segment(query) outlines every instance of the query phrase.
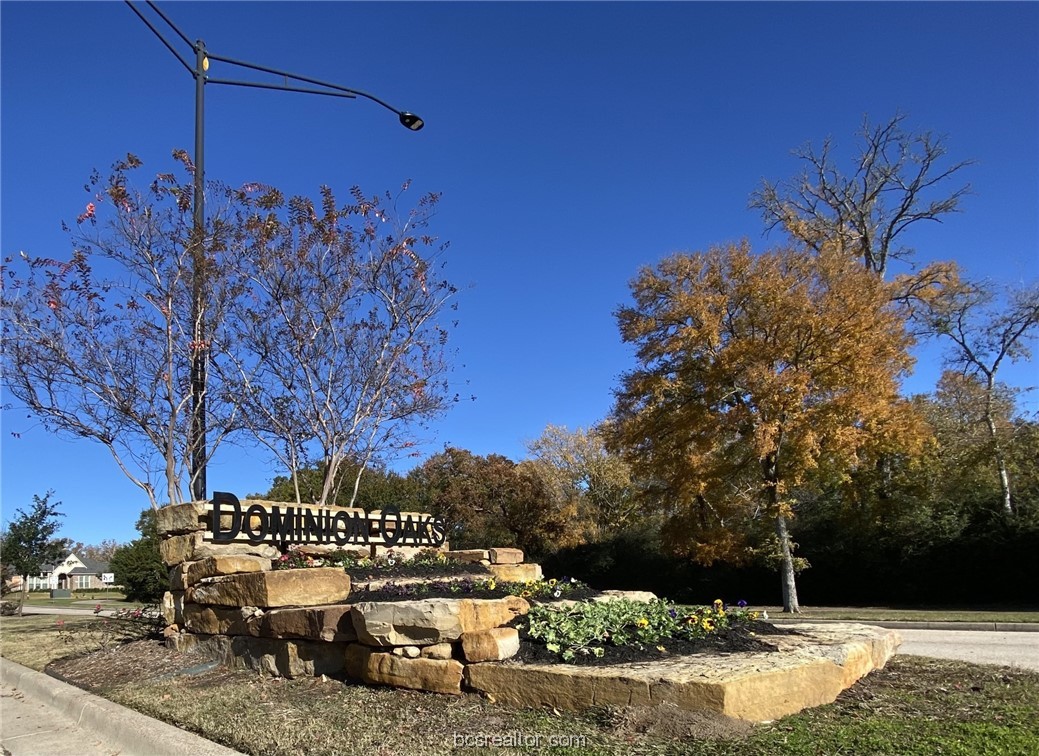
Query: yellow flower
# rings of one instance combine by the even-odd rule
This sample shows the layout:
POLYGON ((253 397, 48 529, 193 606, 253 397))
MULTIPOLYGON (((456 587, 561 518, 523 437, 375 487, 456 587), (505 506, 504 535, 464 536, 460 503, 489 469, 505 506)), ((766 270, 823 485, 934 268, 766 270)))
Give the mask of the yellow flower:
POLYGON ((724 602, 720 599, 716 599, 713 603, 713 604, 716 609, 720 609, 724 606, 724 602))
POLYGON ((701 624, 704 630, 708 631, 712 631, 714 629, 714 625, 712 621, 708 618, 704 618, 701 624))
POLYGON ((649 620, 644 617, 639 619, 636 623, 637 627, 643 628, 649 626, 649 620))
POLYGON ((530 591, 526 590, 523 590, 520 595, 524 598, 528 598, 532 595, 530 591))
POLYGON ((496 586, 494 579, 490 579, 489 581, 488 579, 487 586, 488 590, 494 590, 496 586))
POLYGON ((556 585, 557 584, 557 580, 553 578, 548 580, 548 585, 551 587, 556 585))
POLYGON ((759 617, 759 613, 756 611, 750 612, 750 616, 752 620, 757 620, 759 617))

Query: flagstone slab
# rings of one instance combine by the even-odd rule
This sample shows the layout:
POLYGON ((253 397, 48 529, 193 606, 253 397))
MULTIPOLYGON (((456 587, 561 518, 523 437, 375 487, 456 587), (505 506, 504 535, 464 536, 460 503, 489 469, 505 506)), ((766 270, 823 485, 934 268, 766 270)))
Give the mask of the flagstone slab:
POLYGON ((573 711, 609 705, 615 706, 671 704, 686 710, 706 710, 750 721, 770 721, 811 707, 831 703, 837 695, 874 669, 882 668, 897 649, 901 638, 892 630, 857 624, 809 624, 783 625, 796 631, 795 635, 770 635, 766 639, 777 647, 777 651, 694 656, 608 666, 584 666, 561 664, 525 664, 511 661, 468 664, 465 668, 466 687, 490 696, 502 703, 520 707, 552 707, 573 711))

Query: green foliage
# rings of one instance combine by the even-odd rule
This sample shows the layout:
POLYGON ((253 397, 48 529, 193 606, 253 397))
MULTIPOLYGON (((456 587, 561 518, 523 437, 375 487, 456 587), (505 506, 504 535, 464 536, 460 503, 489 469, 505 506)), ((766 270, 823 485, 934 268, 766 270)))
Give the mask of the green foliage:
POLYGON ((655 600, 648 602, 617 600, 605 602, 582 602, 566 607, 548 604, 534 605, 527 616, 526 625, 529 637, 545 644, 549 651, 559 654, 564 661, 569 661, 580 655, 603 656, 605 645, 638 647, 659 646, 672 639, 695 640, 728 627, 732 624, 757 619, 757 613, 741 607, 727 609, 720 599, 710 606, 680 608, 667 601, 655 600))
POLYGON ((159 538, 153 510, 144 510, 135 527, 141 533, 141 537, 115 551, 110 562, 116 583, 123 586, 127 599, 134 601, 153 602, 159 601, 169 585, 168 570, 162 562, 159 551, 159 538))
MULTIPOLYGON (((25 578, 40 574, 44 564, 57 562, 66 555, 69 545, 68 539, 55 539, 54 535, 58 527, 58 518, 64 516, 58 509, 62 502, 51 502, 54 491, 49 491, 42 497, 33 495, 34 504, 28 513, 17 509, 17 517, 9 523, 0 543, 0 561, 15 573, 25 578)), ((28 586, 23 582, 23 599, 28 586)))
POLYGON ((607 451, 601 432, 596 429, 586 430, 579 428, 573 432, 562 426, 548 425, 539 438, 527 444, 531 465, 546 484, 547 491, 553 498, 557 509, 566 513, 568 522, 566 534, 555 546, 565 547, 599 539, 634 522, 640 512, 640 503, 629 466, 620 456, 607 451))
POLYGON ((521 547, 532 558, 550 551, 569 526, 565 512, 555 508, 545 482, 528 462, 518 464, 503 456, 494 454, 482 458, 463 449, 449 448, 433 456, 408 476, 428 497, 430 511, 443 517, 448 525, 448 540, 453 548, 521 547))
MULTIPOLYGON (((378 510, 390 506, 395 506, 402 511, 429 511, 422 488, 412 479, 391 471, 369 467, 361 475, 354 506, 370 510, 378 510)), ((319 500, 324 480, 324 466, 301 469, 298 475, 301 499, 304 504, 319 500)), ((335 487, 336 497, 328 504, 338 506, 350 506, 353 493, 353 482, 357 476, 358 466, 352 463, 343 463, 339 468, 335 487)), ((274 480, 271 488, 266 494, 249 497, 284 502, 296 502, 296 496, 292 478, 278 475, 274 480)))

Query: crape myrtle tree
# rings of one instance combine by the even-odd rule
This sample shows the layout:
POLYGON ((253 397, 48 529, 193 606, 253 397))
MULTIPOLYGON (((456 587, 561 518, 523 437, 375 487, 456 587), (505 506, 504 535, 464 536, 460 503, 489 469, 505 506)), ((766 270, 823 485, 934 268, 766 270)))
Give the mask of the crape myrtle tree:
MULTIPOLYGON (((123 473, 146 494, 152 507, 180 503, 188 486, 188 468, 196 446, 187 431, 192 421, 189 372, 192 354, 201 347, 193 341, 191 294, 192 179, 181 180, 171 173, 158 174, 145 189, 135 189, 130 180, 143 164, 130 154, 115 164, 106 179, 95 172, 88 184, 89 201, 71 230, 72 255, 62 260, 20 252, 19 259, 6 258, 3 280, 3 368, 8 389, 47 430, 64 437, 93 439, 107 448, 123 473)), ((204 233, 208 303, 204 316, 210 341, 206 354, 220 355, 228 348, 224 336, 225 304, 239 295, 233 273, 240 268, 241 228, 250 211, 248 195, 210 182, 207 205, 211 210, 204 233)), ((207 424, 210 429, 210 457, 233 426, 234 406, 221 402, 222 394, 207 389, 207 424)), ((194 171, 185 153, 175 153, 186 174, 194 171)))
POLYGON ((407 186, 396 196, 366 197, 355 186, 350 203, 339 204, 330 188, 323 186, 319 206, 303 196, 286 199, 275 189, 266 190, 257 202, 261 211, 246 225, 250 261, 243 269, 247 292, 233 304, 230 326, 235 345, 222 380, 239 405, 241 423, 288 469, 297 503, 303 501, 300 471, 316 468, 323 472, 321 488, 311 500, 322 505, 338 502, 354 505, 363 470, 378 462, 402 454, 415 445, 415 432, 454 401, 448 387, 447 332, 439 320, 456 289, 440 276, 444 245, 426 232, 439 196, 427 194, 405 215, 397 211, 397 203, 407 186), (338 490, 345 480, 350 489, 341 501, 338 490), (350 480, 339 473, 350 467, 350 480))
POLYGON ((824 246, 815 254, 789 248, 754 255, 746 242, 666 258, 654 268, 644 268, 630 285, 634 302, 617 310, 622 340, 635 346, 638 367, 622 376, 611 418, 602 426, 610 447, 622 453, 668 518, 663 537, 665 545, 702 563, 745 558, 765 523, 774 531, 774 555, 780 570, 785 612, 798 612, 791 519, 823 487, 831 486, 859 466, 875 464, 876 456, 921 444, 925 435, 909 404, 899 398, 899 378, 911 368, 910 337, 883 281, 841 251, 824 246))
POLYGON ((191 391, 191 367, 197 353, 205 356, 203 395, 209 459, 228 437, 266 444, 293 473, 314 458, 330 472, 318 500, 328 501, 337 468, 348 458, 363 466, 407 446, 406 429, 444 408, 445 333, 433 320, 452 289, 437 278, 434 255, 423 254, 436 240, 416 232, 425 225, 437 198, 427 196, 401 223, 393 210, 354 191, 355 203, 338 208, 330 190, 323 190, 321 208, 298 196, 286 201, 278 190, 254 183, 235 189, 208 181, 202 266, 193 262, 193 167, 184 151, 174 152, 187 177, 160 172, 143 191, 130 184, 142 161, 131 155, 116 164, 107 179, 95 174, 88 185, 89 201, 71 230, 73 252, 67 260, 21 255, 5 260, 3 280, 3 369, 10 393, 48 430, 68 437, 93 439, 106 446, 122 471, 146 494, 152 507, 183 502, 198 445, 191 391), (195 342, 194 284, 202 284, 205 343, 195 342))
POLYGON ((58 527, 58 518, 65 516, 57 509, 62 502, 52 501, 54 491, 49 491, 42 497, 34 494, 32 507, 28 512, 18 509, 15 517, 6 527, 0 547, 0 561, 23 579, 18 614, 22 615, 28 591, 28 577, 41 574, 43 564, 56 563, 68 553, 70 540, 54 537, 58 527))

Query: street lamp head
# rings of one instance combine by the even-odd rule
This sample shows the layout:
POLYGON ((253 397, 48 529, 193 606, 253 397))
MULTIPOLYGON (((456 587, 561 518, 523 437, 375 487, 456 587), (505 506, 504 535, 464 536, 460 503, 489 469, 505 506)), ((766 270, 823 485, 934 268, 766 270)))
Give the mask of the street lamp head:
POLYGON ((414 131, 418 131, 422 129, 424 125, 424 121, 418 116, 409 112, 400 112, 399 117, 400 123, 410 130, 414 131))

